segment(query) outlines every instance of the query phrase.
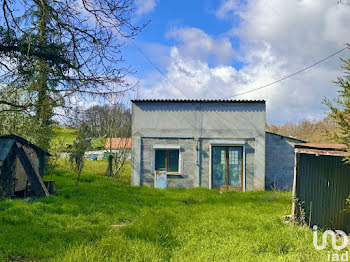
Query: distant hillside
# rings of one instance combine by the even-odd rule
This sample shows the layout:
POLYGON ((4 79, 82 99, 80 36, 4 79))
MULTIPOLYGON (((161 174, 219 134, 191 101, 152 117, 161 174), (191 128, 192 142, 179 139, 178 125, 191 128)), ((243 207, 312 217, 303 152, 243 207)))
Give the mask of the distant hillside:
POLYGON ((315 143, 337 143, 337 141, 333 138, 332 134, 334 134, 337 130, 337 125, 333 119, 329 117, 325 117, 325 118, 319 121, 311 121, 305 120, 299 123, 288 123, 282 126, 276 125, 267 125, 267 130, 269 131, 288 136, 290 136, 310 142, 315 143))
MULTIPOLYGON (((73 145, 77 133, 77 129, 75 128, 63 126, 55 126, 54 129, 55 136, 53 138, 53 143, 61 143, 68 146, 69 145, 73 145)), ((104 148, 105 143, 106 139, 104 138, 92 138, 92 149, 98 149, 102 147, 104 148)))
MULTIPOLYGON (((319 121, 311 121, 305 120, 299 123, 288 123, 284 125, 267 125, 266 128, 268 131, 284 135, 293 137, 315 143, 338 143, 331 135, 337 131, 337 126, 334 120, 330 117, 326 117, 319 121)), ((54 142, 62 142, 66 145, 72 145, 76 137, 77 131, 75 128, 68 127, 56 126, 54 129, 55 133, 54 142)), ((92 138, 93 149, 94 148, 104 147, 106 139, 104 138, 92 138)))
POLYGON ((77 131, 75 128, 67 127, 56 126, 54 129, 55 136, 54 136, 53 140, 58 142, 62 142, 65 144, 73 144, 73 142, 76 137, 77 131))

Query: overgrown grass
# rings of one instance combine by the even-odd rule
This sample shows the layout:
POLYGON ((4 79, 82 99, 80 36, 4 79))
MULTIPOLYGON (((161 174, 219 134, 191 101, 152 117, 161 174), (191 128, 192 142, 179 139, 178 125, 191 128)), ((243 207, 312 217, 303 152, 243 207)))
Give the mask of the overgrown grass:
POLYGON ((131 187, 126 185, 131 166, 127 166, 121 180, 103 177, 107 162, 101 161, 88 161, 84 169, 79 187, 75 187, 76 176, 63 161, 53 176, 57 186, 56 195, 40 199, 0 201, 0 260, 37 261, 218 261, 327 261, 327 252, 315 250, 312 243, 312 231, 306 228, 294 226, 283 222, 281 217, 291 212, 291 194, 278 192, 251 192, 247 193, 211 191, 203 188, 189 189, 171 189, 161 190, 144 187, 131 187))

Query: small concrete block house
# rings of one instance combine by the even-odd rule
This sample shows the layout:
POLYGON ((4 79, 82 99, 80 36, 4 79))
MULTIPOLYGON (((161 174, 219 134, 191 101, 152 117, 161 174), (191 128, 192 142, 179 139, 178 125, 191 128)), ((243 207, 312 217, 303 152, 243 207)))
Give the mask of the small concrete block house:
POLYGON ((265 190, 265 136, 266 108, 265 101, 261 100, 141 100, 132 100, 132 171, 131 184, 137 186, 154 186, 154 173, 167 171, 167 187, 202 187, 222 189, 229 189, 241 191, 260 190, 265 190))

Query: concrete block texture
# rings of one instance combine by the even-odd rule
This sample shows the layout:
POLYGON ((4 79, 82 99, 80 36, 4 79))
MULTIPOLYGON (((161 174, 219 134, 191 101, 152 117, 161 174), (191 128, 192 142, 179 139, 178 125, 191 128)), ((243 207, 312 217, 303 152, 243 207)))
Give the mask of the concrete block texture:
POLYGON ((293 187, 294 170, 294 145, 297 143, 304 143, 305 141, 300 140, 268 132, 267 131, 266 138, 266 182, 265 180, 266 189, 289 190, 293 187))
POLYGON ((176 146, 180 147, 180 174, 168 177, 168 187, 196 187, 201 186, 209 188, 211 183, 211 141, 215 140, 230 141, 244 141, 245 155, 244 167, 245 171, 246 190, 264 190, 265 184, 265 102, 247 103, 212 103, 190 102, 179 103, 135 102, 131 105, 133 113, 132 118, 132 185, 141 185, 154 186, 154 145, 176 146))

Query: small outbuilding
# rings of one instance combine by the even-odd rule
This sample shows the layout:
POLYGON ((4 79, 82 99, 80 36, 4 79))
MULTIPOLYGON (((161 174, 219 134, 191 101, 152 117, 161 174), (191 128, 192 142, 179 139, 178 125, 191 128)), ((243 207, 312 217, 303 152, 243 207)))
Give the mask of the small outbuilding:
POLYGON ((157 175, 163 172, 167 173, 167 187, 179 187, 183 188, 204 187, 211 189, 244 191, 265 190, 265 141, 266 105, 264 100, 206 100, 138 99, 132 101, 132 167, 131 184, 135 186, 154 186, 157 175))
POLYGON ((26 140, 16 135, 6 135, 4 136, 0 136, 0 197, 24 196, 33 195, 40 197, 49 195, 48 191, 43 182, 42 178, 49 153, 26 140))
POLYGON ((315 224, 318 228, 328 229, 343 230, 350 233, 350 214, 346 212, 347 200, 350 194, 350 164, 345 163, 344 158, 347 154, 345 146, 341 144, 317 144, 305 143, 295 145, 295 162, 293 192, 293 200, 292 217, 295 219, 301 219, 312 228, 315 224))
POLYGON ((291 190, 293 185, 294 169, 294 144, 306 143, 306 141, 302 140, 296 138, 275 133, 266 131, 265 140, 266 149, 265 156, 265 177, 266 179, 265 184, 266 190, 291 190))
MULTIPOLYGON (((183 100, 161 99, 138 99, 132 101, 132 150, 132 167, 131 184, 137 186, 156 186, 157 176, 166 172, 166 186, 187 188, 196 187, 205 187, 211 189, 246 191, 271 189, 290 190, 293 184, 294 171, 294 145, 306 141, 266 131, 266 104, 264 100, 183 100)), ((107 140, 106 149, 117 142, 107 140)))

